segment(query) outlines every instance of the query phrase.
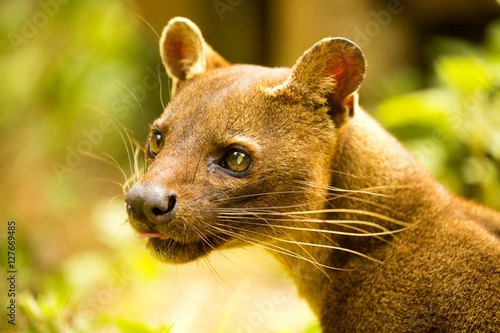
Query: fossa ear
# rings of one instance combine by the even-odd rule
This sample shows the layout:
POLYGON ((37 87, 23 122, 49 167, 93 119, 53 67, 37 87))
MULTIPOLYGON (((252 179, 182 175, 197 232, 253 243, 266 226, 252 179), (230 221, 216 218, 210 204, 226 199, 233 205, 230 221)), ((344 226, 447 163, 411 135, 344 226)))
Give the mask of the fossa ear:
POLYGON ((356 91, 363 79, 366 65, 363 53, 357 45, 345 38, 327 38, 322 40, 309 49, 299 58, 294 66, 290 75, 283 84, 273 89, 273 94, 285 93, 294 95, 314 105, 326 105, 330 108, 328 112, 338 129, 353 117, 357 101, 356 91))
POLYGON ((174 95, 177 88, 186 80, 203 73, 213 68, 227 66, 230 64, 225 60, 208 45, 204 40, 200 30, 193 22, 188 19, 180 17, 176 17, 171 19, 163 31, 160 41, 160 53, 162 61, 168 74, 173 79, 172 96, 174 95))

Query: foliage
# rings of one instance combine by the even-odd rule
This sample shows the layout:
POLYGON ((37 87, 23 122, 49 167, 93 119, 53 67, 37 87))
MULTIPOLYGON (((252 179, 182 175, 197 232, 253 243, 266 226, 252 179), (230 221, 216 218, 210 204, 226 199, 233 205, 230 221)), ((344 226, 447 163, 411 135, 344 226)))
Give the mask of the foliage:
MULTIPOLYGON (((109 248, 109 251, 101 251, 89 250, 80 252, 71 256, 57 269, 44 273, 36 283, 36 287, 30 286, 35 281, 23 281, 17 300, 19 304, 20 317, 17 324, 30 332, 44 333, 61 332, 81 333, 85 332, 158 333, 170 332, 170 327, 152 322, 148 315, 149 309, 142 305, 155 300, 154 290, 139 290, 141 295, 137 295, 137 286, 153 286, 161 282, 165 267, 151 258, 145 251, 133 246, 125 247, 121 245, 133 242, 133 232, 129 229, 121 227, 124 216, 114 212, 118 212, 118 203, 113 203, 110 208, 104 208, 109 204, 97 205, 92 223, 96 231, 109 248)), ((25 272, 27 267, 23 266, 21 271, 25 272)))
POLYGON ((496 209, 500 208, 500 44, 500 21, 489 27, 485 45, 473 45, 464 41, 444 39, 437 40, 434 44, 434 51, 441 54, 434 63, 434 72, 431 79, 432 85, 428 88, 392 97, 384 101, 377 110, 377 115, 383 124, 399 138, 408 149, 448 187, 457 193, 484 203, 496 209))
MULTIPOLYGON (((108 289, 109 278, 121 276, 123 262, 137 261, 137 252, 126 255, 126 260, 108 246, 109 241, 94 250, 89 250, 89 246, 100 246, 89 221, 102 200, 106 201, 120 190, 111 191, 95 180, 89 187, 89 179, 100 177, 122 182, 121 175, 102 164, 92 162, 77 149, 84 148, 97 156, 106 151, 122 165, 128 161, 122 143, 119 134, 101 130, 102 112, 116 118, 126 126, 136 123, 139 136, 148 128, 135 100, 122 102, 123 94, 130 98, 129 87, 136 93, 146 91, 138 100, 144 109, 162 110, 158 99, 151 103, 146 96, 159 95, 159 86, 154 80, 157 69, 156 36, 134 16, 133 4, 129 1, 40 1, 20 0, 0 2, 0 31, 4 38, 0 42, 0 70, 5 83, 0 91, 2 107, 0 114, 0 129, 2 133, 2 156, 0 168, 3 178, 0 195, 3 199, 1 217, 3 221, 15 219, 18 226, 17 234, 16 263, 19 269, 16 298, 18 306, 17 331, 37 332, 168 332, 166 325, 141 323, 118 316, 116 302, 120 295, 123 303, 133 303, 133 298, 125 292, 125 285, 108 289), (149 80, 146 88, 142 85, 146 76, 149 80), (55 164, 64 166, 58 174, 55 164), (85 147, 82 142, 91 142, 85 147)), ((0 324, 0 332, 11 328, 3 318, 0 324)), ((148 271, 135 262, 134 266, 144 271, 138 278, 148 271)), ((2 241, 2 258, 7 257, 2 241)), ((4 292, 5 281, 3 277, 0 286, 4 292)), ((122 217, 117 227, 126 219, 122 217)), ((115 232, 110 239, 117 239, 115 232)))

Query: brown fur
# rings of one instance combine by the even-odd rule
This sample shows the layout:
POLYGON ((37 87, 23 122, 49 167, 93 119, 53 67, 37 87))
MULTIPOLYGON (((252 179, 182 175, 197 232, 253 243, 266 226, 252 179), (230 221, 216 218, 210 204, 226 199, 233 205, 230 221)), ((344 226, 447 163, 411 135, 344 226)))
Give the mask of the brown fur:
POLYGON ((148 171, 127 195, 130 223, 139 232, 149 236, 148 246, 159 259, 173 263, 190 262, 215 250, 252 244, 269 249, 289 271, 302 295, 317 315, 325 332, 401 332, 500 331, 500 217, 498 213, 452 195, 418 164, 400 144, 357 105, 356 91, 363 77, 365 64, 362 52, 352 42, 338 38, 324 39, 307 51, 291 69, 228 64, 205 43, 198 28, 187 19, 174 18, 165 29, 160 44, 162 59, 174 81, 175 95, 163 114, 152 126, 153 133, 162 133, 161 148, 156 156, 148 158, 148 171), (244 176, 234 176, 221 163, 230 146, 242 149, 252 157, 252 166, 244 176))

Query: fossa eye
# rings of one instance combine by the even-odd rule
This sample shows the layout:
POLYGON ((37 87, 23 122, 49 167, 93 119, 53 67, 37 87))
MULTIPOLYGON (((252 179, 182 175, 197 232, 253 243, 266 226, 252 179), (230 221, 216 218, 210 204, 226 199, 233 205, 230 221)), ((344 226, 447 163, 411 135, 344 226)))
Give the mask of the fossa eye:
POLYGON ((153 131, 150 136, 148 143, 148 147, 147 152, 149 157, 151 158, 155 158, 156 156, 160 151, 163 145, 163 135, 158 131, 153 131))
POLYGON ((252 159, 250 155, 246 152, 240 149, 230 149, 223 158, 222 162, 222 166, 236 175, 242 175, 251 168, 252 164, 252 159))

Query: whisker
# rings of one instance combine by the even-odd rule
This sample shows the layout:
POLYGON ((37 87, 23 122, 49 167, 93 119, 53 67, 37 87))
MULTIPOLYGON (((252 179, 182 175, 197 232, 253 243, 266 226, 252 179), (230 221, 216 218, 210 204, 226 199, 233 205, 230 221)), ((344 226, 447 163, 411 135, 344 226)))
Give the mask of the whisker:
MULTIPOLYGON (((323 195, 327 197, 320 200, 310 201, 298 204, 285 206, 273 206, 259 207, 255 207, 252 209, 265 211, 281 209, 289 209, 309 206, 314 205, 321 203, 329 203, 334 200, 344 197, 348 199, 364 202, 371 204, 377 207, 389 210, 399 214, 403 213, 395 211, 393 209, 387 206, 368 200, 360 198, 349 196, 349 194, 345 194, 337 195, 329 193, 320 193, 312 191, 289 191, 290 194, 297 193, 307 193, 314 194, 319 196, 323 195)), ((239 198, 245 198, 246 194, 242 196, 235 196, 230 198, 220 199, 217 201, 235 200, 239 198)), ((251 196, 258 196, 262 194, 260 194, 248 195, 251 196)), ((287 192, 274 192, 277 194, 287 192)), ((273 193, 273 192, 267 192, 269 194, 273 193)))
POLYGON ((374 217, 399 225, 406 227, 410 226, 411 224, 377 213, 369 211, 353 209, 324 209, 320 210, 311 211, 297 212, 291 212, 287 214, 294 215, 312 214, 325 213, 342 213, 357 214, 370 216, 374 217))
MULTIPOLYGON (((272 257, 264 255, 263 253, 251 251, 250 248, 246 247, 241 247, 242 250, 248 251, 253 254, 255 254, 261 257, 271 261, 277 264, 286 270, 288 269, 286 265, 272 257)), ((266 248, 256 243, 251 243, 247 240, 244 239, 240 237, 235 233, 233 233, 229 231, 224 231, 224 233, 229 234, 233 237, 242 241, 242 242, 246 242, 250 245, 257 245, 255 246, 271 251, 275 251, 272 249, 266 248)), ((214 232, 208 230, 206 231, 215 237, 216 237, 222 240, 224 240, 220 235, 214 232)), ((297 272, 291 271, 289 271, 293 274, 298 275, 297 272)), ((291 257, 288 255, 283 258, 287 259, 291 257)), ((269 244, 270 247, 273 244, 269 244)), ((275 246, 279 248, 278 246, 274 245, 275 246)), ((287 249, 282 249, 285 250, 287 249)), ((330 268, 333 269, 335 268, 330 268)))
MULTIPOLYGON (((277 239, 287 242, 300 246, 298 247, 309 256, 314 262, 318 263, 318 262, 310 252, 304 247, 302 243, 297 241, 289 234, 285 234, 290 240, 288 241, 281 239, 277 237, 271 237, 277 239)), ((317 268, 332 282, 331 278, 329 276, 322 266, 317 268)))
MULTIPOLYGON (((222 278, 220 275, 209 261, 208 257, 205 257, 204 259, 212 275, 216 280, 219 283, 225 287, 231 290, 234 290, 234 288, 230 287, 222 278)), ((203 242, 204 247, 206 243, 212 250, 216 252, 222 256, 227 260, 231 262, 231 260, 230 260, 219 251, 217 249, 213 244, 211 244, 210 240, 200 232, 196 226, 192 225, 191 226, 195 232, 200 238, 203 242)))
POLYGON ((212 202, 221 202, 235 200, 239 200, 243 199, 270 195, 291 194, 314 194, 320 196, 324 196, 327 198, 322 198, 321 200, 311 201, 299 204, 286 206, 281 206, 265 207, 266 210, 273 209, 286 209, 302 207, 324 202, 329 203, 334 200, 342 198, 346 198, 352 200, 363 202, 367 203, 380 208, 399 214, 404 214, 401 212, 399 212, 386 205, 380 204, 369 200, 351 196, 350 194, 356 194, 354 193, 348 193, 340 195, 328 193, 315 192, 311 190, 309 191, 292 191, 270 192, 253 194, 237 196, 215 200, 212 202))
POLYGON ((143 118, 147 126, 147 122, 144 111, 142 107, 142 106, 139 101, 135 95, 130 89, 120 82, 117 80, 113 79, 111 80, 117 83, 129 92, 129 94, 133 97, 140 109, 143 116, 143 118))
POLYGON ((196 175, 198 171, 200 164, 202 156, 202 154, 200 154, 193 176, 191 183, 192 184, 194 184, 196 177, 196 175))
POLYGON ((139 14, 135 12, 132 12, 133 16, 134 15, 146 24, 156 36, 159 41, 160 37, 158 33, 150 23, 143 17, 139 14))
POLYGON ((230 286, 226 283, 222 277, 211 263, 209 259, 209 257, 204 257, 203 260, 206 264, 210 272, 214 278, 217 282, 218 283, 225 288, 231 291, 233 291, 236 289, 235 288, 230 286))
MULTIPOLYGON (((382 230, 382 232, 389 232, 389 230, 384 227, 372 222, 359 220, 333 220, 311 219, 290 219, 279 218, 275 219, 267 219, 273 221, 303 223, 322 223, 338 225, 343 225, 341 226, 346 227, 351 224, 355 224, 367 226, 376 228, 382 230)), ((234 219, 238 219, 250 220, 248 219, 260 220, 260 218, 256 218, 230 215, 232 216, 219 216, 219 219, 224 219, 229 220, 234 219)))
POLYGON ((326 193, 318 193, 314 191, 310 190, 311 191, 285 191, 267 192, 252 194, 237 196, 215 200, 211 201, 214 202, 221 202, 234 200, 238 200, 247 198, 251 198, 265 196, 273 195, 288 194, 328 194, 326 193))
POLYGON ((378 203, 370 200, 357 197, 354 196, 348 193, 344 193, 346 194, 336 195, 333 197, 328 198, 328 202, 331 204, 332 209, 336 208, 330 203, 333 201, 343 198, 351 200, 365 203, 384 210, 389 211, 395 214, 402 215, 406 215, 402 212, 398 211, 387 205, 378 203))
POLYGON ((118 194, 113 196, 109 199, 107 209, 110 210, 111 208, 111 204, 116 200, 119 198, 123 197, 125 195, 121 194, 118 194))
MULTIPOLYGON (((131 156, 128 145, 125 139, 125 138, 119 129, 114 123, 113 125, 120 136, 125 147, 129 164, 129 165, 131 176, 133 176, 133 172, 131 156)), ((126 130, 125 133, 127 133, 126 130)))
POLYGON ((334 270, 343 271, 353 271, 349 269, 344 269, 332 267, 318 262, 315 262, 291 251, 274 244, 270 244, 266 242, 257 243, 246 237, 239 237, 243 236, 229 230, 222 229, 217 227, 213 225, 209 225, 213 228, 217 230, 222 233, 224 233, 242 241, 274 252, 283 254, 292 257, 306 261, 312 264, 317 267, 318 266, 334 270))
MULTIPOLYGON (((190 225, 203 242, 204 246, 205 244, 207 245, 213 250, 217 252, 222 256, 228 260, 231 261, 222 254, 216 248, 204 234, 198 230, 194 224, 192 224, 190 225)), ((205 225, 207 224, 205 223, 204 223, 205 225)))
MULTIPOLYGON (((275 236, 279 234, 276 233, 276 230, 274 228, 274 224, 270 222, 270 219, 265 218, 261 216, 258 214, 254 214, 255 218, 253 218, 262 221, 264 221, 266 226, 270 226, 272 228, 272 232, 273 230, 275 236)), ((258 225, 263 225, 261 224, 260 224, 258 225)))
MULTIPOLYGON (((165 104, 163 98, 163 88, 161 76, 161 60, 159 56, 156 58, 158 59, 157 66, 157 70, 159 86, 160 94, 159 92, 160 98, 160 100, 163 110, 165 110, 165 104)), ((167 78, 167 82, 168 92, 170 95, 170 88, 169 81, 167 78)))
MULTIPOLYGON (((163 98, 163 90, 161 76, 161 60, 159 56, 158 55, 157 69, 159 86, 160 94, 160 100, 163 110, 165 109, 165 104, 163 98)), ((160 35, 148 21, 140 15, 134 12, 133 13, 133 14, 146 24, 156 36, 158 40, 160 39, 160 35)), ((167 78, 168 89, 170 94, 170 92, 169 81, 167 78)))
POLYGON ((136 145, 133 156, 134 158, 134 162, 135 178, 134 185, 141 177, 138 162, 140 152, 142 152, 142 150, 140 146, 138 145, 136 145))
MULTIPOLYGON (((378 218, 399 225, 406 227, 410 226, 412 224, 405 222, 401 221, 384 215, 373 212, 363 210, 349 209, 321 209, 323 210, 301 211, 295 211, 284 213, 278 212, 274 212, 258 211, 257 210, 258 214, 267 215, 282 216, 314 214, 325 213, 344 213, 357 214, 369 216, 378 218)), ((223 209, 214 209, 213 211, 219 212, 220 214, 229 215, 254 215, 255 212, 240 211, 236 208, 227 208, 223 209), (235 211, 233 212, 227 210, 229 210, 235 211)), ((325 221, 320 219, 316 221, 325 221)))
MULTIPOLYGON (((134 168, 136 176, 136 180, 140 180, 141 176, 145 174, 145 172, 144 168, 146 164, 145 155, 145 151, 143 146, 135 137, 131 137, 130 140, 132 149, 134 153, 133 155, 134 159, 134 168), (139 167, 139 154, 141 154, 142 152, 143 162, 143 168, 142 173, 139 167)), ((129 130, 129 129, 122 126, 123 129, 133 134, 133 131, 129 130)))
POLYGON ((121 172, 125 179, 125 182, 129 191, 130 191, 131 188, 129 183, 128 181, 128 177, 126 175, 125 171, 121 167, 117 161, 110 155, 106 153, 101 153, 111 159, 115 164, 121 172))
POLYGON ((121 189, 123 185, 124 184, 110 179, 100 178, 92 178, 89 180, 99 182, 103 182, 113 184, 119 186, 121 189))
MULTIPOLYGON (((311 171, 306 169, 296 169, 298 170, 286 171, 276 174, 272 174, 263 178, 253 181, 237 187, 221 191, 221 188, 215 189, 204 194, 190 201, 200 200, 205 197, 214 198, 245 187, 276 177, 286 174, 307 171, 311 171)), ((347 194, 351 192, 356 193, 370 194, 376 196, 391 196, 378 193, 374 193, 370 191, 397 188, 410 188, 412 185, 396 185, 392 186, 384 186, 370 187, 365 189, 353 190, 353 191, 325 186, 322 188, 329 190, 346 192, 347 194)), ((270 209, 284 208, 294 208, 322 202, 326 200, 330 201, 340 197, 341 196, 332 197, 333 193, 328 193, 329 197, 320 201, 290 206, 274 207, 270 209)), ((350 199, 365 202, 384 209, 393 210, 392 208, 375 202, 360 198, 354 197, 349 197, 350 199)), ((336 170, 326 169, 321 169, 328 172, 343 174, 345 174, 336 170)), ((216 201, 234 200, 238 197, 233 197, 231 198, 224 198, 216 201)), ((348 176, 359 177, 355 175, 347 174, 348 176)), ((259 209, 269 209, 268 207, 262 207, 259 209)), ((251 196, 257 196, 260 194, 248 195, 251 196)), ((395 213, 402 214, 401 212, 394 211, 395 213)), ((315 185, 316 187, 320 187, 319 185, 315 185)), ((301 181, 295 181, 298 183, 301 181)))
MULTIPOLYGON (((128 139, 128 142, 132 151, 134 151, 133 141, 128 133, 129 130, 125 127, 123 125, 117 118, 111 115, 99 108, 95 106, 87 104, 84 104, 84 106, 98 112, 113 122, 113 126, 120 136, 123 143, 125 147, 127 154, 131 175, 133 175, 133 171, 130 151, 126 140, 118 126, 123 130, 128 139)), ((127 179, 129 177, 124 177, 127 179)))
POLYGON ((270 171, 270 175, 260 179, 244 184, 243 185, 220 192, 213 194, 215 192, 219 190, 220 190, 220 188, 210 191, 190 201, 193 202, 199 200, 204 197, 209 196, 209 199, 240 189, 244 188, 257 183, 270 179, 274 177, 278 177, 285 174, 301 172, 306 171, 310 171, 306 169, 298 169, 296 170, 290 171, 286 171, 279 173, 272 174, 270 171))
POLYGON ((297 180, 293 182, 295 182, 307 185, 308 186, 325 189, 327 190, 339 192, 358 193, 367 194, 376 196, 391 197, 391 195, 389 195, 378 193, 371 192, 371 191, 382 190, 401 188, 410 188, 414 186, 410 185, 395 185, 381 186, 369 187, 362 189, 356 190, 352 190, 344 189, 332 186, 323 185, 319 185, 314 183, 302 181, 301 180, 297 180))
MULTIPOLYGON (((271 257, 266 256, 260 253, 251 251, 247 248, 246 247, 242 247, 241 249, 249 251, 254 254, 256 254, 262 257, 272 261, 280 265, 284 268, 286 268, 287 267, 275 259, 271 257)), ((206 230, 209 234, 222 240, 226 240, 218 234, 212 231, 208 230, 206 230)), ((228 259, 229 261, 239 267, 241 267, 229 259, 228 259)))
POLYGON ((129 162, 130 170, 133 183, 134 184, 135 184, 134 173, 135 170, 137 173, 137 167, 135 164, 135 149, 134 144, 129 134, 129 132, 133 133, 122 125, 123 124, 119 123, 126 135, 128 140, 128 142, 130 145, 130 149, 134 158, 134 168, 132 168, 132 159, 130 155, 128 147, 125 141, 122 137, 124 145, 125 145, 129 162))
POLYGON ((116 167, 116 164, 106 159, 94 154, 90 152, 84 151, 79 152, 83 155, 90 157, 101 162, 105 163, 114 167, 116 167))
POLYGON ((220 224, 216 224, 236 229, 242 231, 254 233, 261 236, 268 237, 275 240, 293 244, 300 245, 304 245, 318 247, 325 248, 342 251, 357 255, 373 261, 382 264, 384 263, 381 261, 366 255, 357 251, 341 247, 329 245, 303 242, 293 241, 287 240, 280 238, 271 236, 267 234, 263 234, 255 231, 228 225, 220 224))
POLYGON ((390 185, 384 186, 368 187, 363 189, 355 190, 351 190, 341 189, 336 187, 317 185, 318 184, 309 183, 309 186, 335 191, 346 192, 345 194, 341 195, 337 195, 333 198, 329 197, 328 201, 335 200, 342 198, 346 198, 357 201, 364 202, 383 209, 388 210, 397 214, 404 215, 404 213, 396 210, 387 205, 382 204, 369 200, 356 197, 351 196, 358 193, 374 195, 376 196, 391 197, 393 196, 384 194, 369 192, 375 190, 379 190, 411 188, 414 186, 412 185, 390 185))
MULTIPOLYGON (((292 230, 303 231, 308 231, 327 234, 333 234, 347 236, 368 237, 377 236, 392 235, 403 231, 406 229, 390 230, 379 232, 370 232, 366 230, 347 225, 343 225, 343 227, 352 228, 361 232, 362 233, 352 233, 333 230, 324 229, 320 229, 312 227, 311 228, 297 227, 288 226, 280 225, 270 225, 253 222, 233 220, 234 219, 228 219, 229 222, 236 223, 253 225, 260 226, 271 226, 276 228, 292 230)), ((380 229, 386 229, 379 226, 380 229)), ((370 225, 372 226, 376 226, 378 225, 370 225)))

